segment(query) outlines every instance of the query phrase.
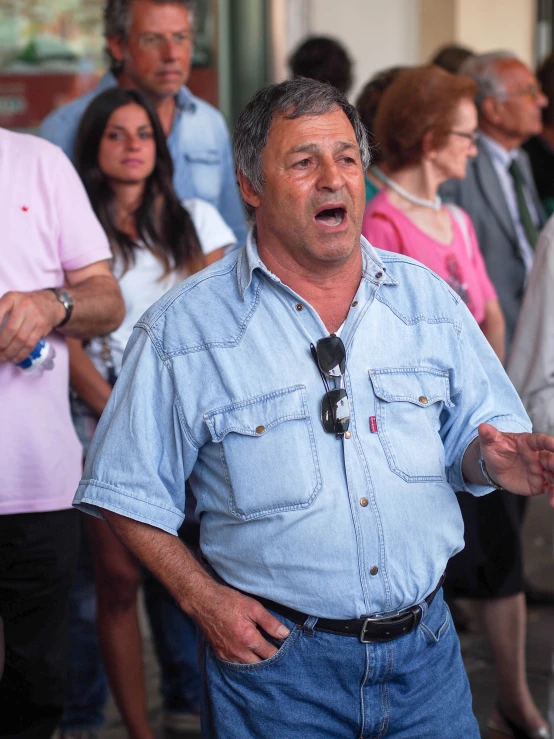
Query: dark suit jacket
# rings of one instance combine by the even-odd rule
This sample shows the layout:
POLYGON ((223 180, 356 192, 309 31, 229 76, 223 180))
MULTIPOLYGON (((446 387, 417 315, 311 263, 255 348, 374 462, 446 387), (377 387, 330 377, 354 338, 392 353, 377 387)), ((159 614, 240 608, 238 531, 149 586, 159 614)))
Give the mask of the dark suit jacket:
MULTIPOLYGON (((525 268, 520 252, 515 227, 502 188, 491 159, 484 145, 480 143, 478 156, 468 163, 467 174, 465 180, 450 180, 441 187, 441 195, 445 201, 457 204, 469 214, 473 222, 489 276, 495 287, 506 322, 506 334, 507 352, 510 347, 522 301, 525 282, 525 268)), ((520 149, 518 153, 518 159, 540 220, 539 228, 543 225, 546 219, 534 182, 528 158, 525 152, 520 149)))

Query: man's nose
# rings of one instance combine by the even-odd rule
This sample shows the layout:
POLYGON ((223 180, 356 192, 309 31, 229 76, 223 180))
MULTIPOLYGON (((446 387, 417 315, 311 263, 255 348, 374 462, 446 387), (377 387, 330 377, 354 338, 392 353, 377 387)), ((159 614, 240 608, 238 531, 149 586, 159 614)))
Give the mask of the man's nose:
POLYGON ((166 38, 163 43, 161 47, 161 56, 163 61, 171 61, 175 60, 178 56, 178 47, 176 43, 172 39, 166 38))
POLYGON ((338 164, 332 159, 325 160, 321 163, 319 179, 319 187, 334 191, 341 189, 344 184, 344 176, 338 164))
POLYGON ((540 92, 536 99, 537 103, 540 108, 545 108, 548 104, 548 99, 544 93, 540 92))

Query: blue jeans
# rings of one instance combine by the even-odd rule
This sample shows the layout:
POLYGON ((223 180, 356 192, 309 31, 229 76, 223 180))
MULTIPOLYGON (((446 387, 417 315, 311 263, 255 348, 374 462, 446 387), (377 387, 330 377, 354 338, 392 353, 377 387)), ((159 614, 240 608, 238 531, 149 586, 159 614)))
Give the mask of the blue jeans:
MULTIPOLYGON (((70 596, 69 659, 64 711, 60 725, 64 728, 100 728, 104 721, 104 711, 108 695, 108 684, 102 663, 96 628, 96 600, 92 562, 88 538, 84 530, 78 565, 70 596)), ((165 710, 172 712, 198 712, 200 699, 200 678, 197 660, 196 625, 183 613, 167 590, 145 571, 144 576, 144 594, 157 655, 161 670, 161 690, 165 710)))
POLYGON ((470 689, 460 652, 459 641, 440 590, 429 608, 423 603, 422 622, 412 633, 386 643, 362 644, 357 637, 326 633, 312 629, 318 620, 312 616, 300 627, 276 614, 292 631, 274 656, 261 662, 247 665, 227 662, 216 657, 211 648, 203 642, 200 650, 204 697, 202 713, 203 738, 208 739, 273 739, 280 736, 289 739, 348 739, 392 737, 396 739, 480 739, 478 725, 472 711, 470 689))

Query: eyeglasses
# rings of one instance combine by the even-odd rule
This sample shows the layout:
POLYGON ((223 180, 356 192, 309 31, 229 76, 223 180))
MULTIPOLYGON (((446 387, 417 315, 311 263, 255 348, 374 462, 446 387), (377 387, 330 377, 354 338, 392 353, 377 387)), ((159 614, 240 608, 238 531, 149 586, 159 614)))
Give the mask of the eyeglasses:
POLYGON ((344 380, 346 365, 346 351, 341 338, 333 334, 318 341, 316 346, 310 345, 311 354, 319 369, 326 391, 321 403, 321 419, 324 430, 328 433, 335 433, 338 439, 348 432, 351 417, 348 398, 346 390, 341 386, 344 380), (331 390, 327 378, 339 379, 339 387, 331 390))
POLYGON ((466 139, 471 142, 472 145, 476 145, 479 140, 480 136, 479 137, 479 132, 475 131, 471 132, 465 132, 454 130, 450 130, 449 133, 466 139))
POLYGON ((528 96, 535 100, 543 93, 542 89, 540 85, 535 83, 536 84, 531 84, 524 88, 512 92, 508 92, 504 94, 501 98, 503 100, 513 97, 523 97, 528 96))
POLYGON ((147 33, 141 34, 137 37, 139 46, 144 52, 157 51, 170 42, 178 48, 185 48, 192 40, 192 36, 190 33, 182 32, 178 32, 170 35, 169 37, 162 34, 154 33, 147 33))

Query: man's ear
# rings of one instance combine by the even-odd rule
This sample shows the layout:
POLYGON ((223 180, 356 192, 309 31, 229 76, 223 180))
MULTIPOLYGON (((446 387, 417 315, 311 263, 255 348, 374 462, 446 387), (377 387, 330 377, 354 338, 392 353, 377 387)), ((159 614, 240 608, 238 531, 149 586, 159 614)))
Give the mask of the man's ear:
POLYGON ((493 97, 487 97, 482 102, 480 110, 480 116, 485 120, 496 125, 499 121, 501 117, 499 106, 502 103, 493 97))
POLYGON ((255 208, 259 207, 261 203, 261 198, 245 175, 240 170, 236 173, 241 194, 245 202, 255 208))
POLYGON ((118 36, 108 36, 106 39, 106 43, 109 51, 111 55, 115 60, 119 62, 123 62, 124 58, 124 43, 122 38, 118 36))

